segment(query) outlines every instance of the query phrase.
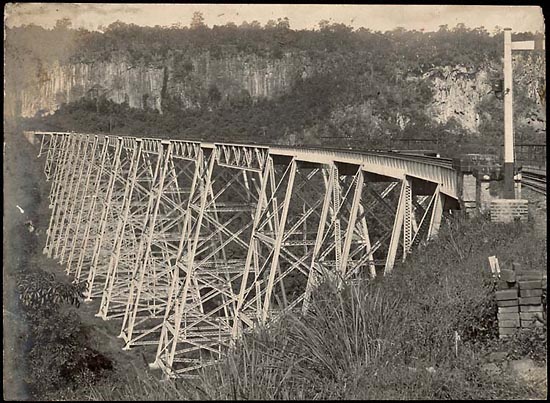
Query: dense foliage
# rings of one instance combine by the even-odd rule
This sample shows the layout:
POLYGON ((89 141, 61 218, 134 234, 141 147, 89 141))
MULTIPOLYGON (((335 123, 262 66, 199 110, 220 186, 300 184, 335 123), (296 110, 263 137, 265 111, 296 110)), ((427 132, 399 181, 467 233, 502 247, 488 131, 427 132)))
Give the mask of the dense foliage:
MULTIPOLYGON (((137 61, 153 62, 156 56, 165 57, 175 51, 193 52, 199 50, 210 50, 213 55, 222 56, 226 50, 275 55, 290 51, 327 52, 337 51, 342 52, 364 50, 384 57, 373 58, 374 67, 384 65, 399 58, 406 62, 416 60, 416 67, 422 72, 435 65, 462 64, 477 66, 484 60, 498 58, 498 45, 502 42, 502 32, 498 30, 491 34, 484 27, 470 29, 459 23, 452 29, 442 25, 437 32, 410 31, 399 28, 384 33, 363 28, 355 30, 343 24, 321 21, 317 30, 291 30, 289 20, 280 18, 278 22, 269 22, 263 27, 258 23, 244 23, 237 27, 234 23, 209 28, 204 25, 189 28, 182 25, 146 27, 116 21, 101 31, 70 30, 70 21, 60 20, 54 29, 49 30, 33 25, 6 29, 8 41, 14 48, 25 48, 37 58, 53 60, 65 59, 92 61, 111 58, 113 52, 126 52, 137 61)), ((522 38, 533 34, 519 34, 522 38)))
POLYGON ((88 331, 81 321, 79 314, 68 306, 79 307, 86 283, 74 284, 65 283, 55 279, 55 274, 36 268, 22 271, 18 276, 17 284, 24 315, 29 327, 26 356, 28 363, 28 372, 26 379, 34 396, 42 398, 55 391, 82 381, 92 382, 101 377, 104 372, 113 368, 111 360, 88 346, 88 331))
POLYGON ((86 281, 75 285, 56 282, 54 274, 41 271, 34 271, 36 272, 23 273, 18 280, 18 290, 20 294, 20 299, 25 307, 31 309, 39 309, 46 306, 50 309, 58 308, 63 303, 79 307, 86 285, 86 281))

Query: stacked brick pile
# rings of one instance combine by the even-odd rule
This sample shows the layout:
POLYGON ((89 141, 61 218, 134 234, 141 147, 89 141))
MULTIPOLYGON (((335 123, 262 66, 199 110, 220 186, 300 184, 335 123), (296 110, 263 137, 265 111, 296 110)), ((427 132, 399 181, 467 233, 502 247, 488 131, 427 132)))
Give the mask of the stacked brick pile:
POLYGON ((546 277, 541 271, 523 270, 519 264, 514 263, 511 269, 502 269, 499 282, 498 280, 496 295, 498 310, 499 336, 501 338, 509 336, 516 332, 517 329, 524 328, 530 328, 542 324, 536 317, 542 318, 543 312, 542 298, 543 292, 546 288, 546 277))

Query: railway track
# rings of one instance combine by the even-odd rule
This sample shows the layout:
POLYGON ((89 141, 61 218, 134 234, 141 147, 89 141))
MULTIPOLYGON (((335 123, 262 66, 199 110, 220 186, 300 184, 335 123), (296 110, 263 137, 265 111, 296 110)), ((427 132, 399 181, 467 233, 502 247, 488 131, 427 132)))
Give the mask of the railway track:
POLYGON ((537 170, 533 170, 526 168, 528 169, 523 169, 522 173, 522 177, 521 181, 523 185, 539 193, 546 195, 546 172, 537 170))

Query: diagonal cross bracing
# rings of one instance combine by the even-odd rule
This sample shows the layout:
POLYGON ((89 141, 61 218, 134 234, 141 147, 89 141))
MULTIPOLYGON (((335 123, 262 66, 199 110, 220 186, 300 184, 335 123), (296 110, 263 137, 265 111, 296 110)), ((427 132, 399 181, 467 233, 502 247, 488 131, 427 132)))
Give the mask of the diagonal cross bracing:
POLYGON ((329 150, 295 149, 252 145, 61 133, 42 133, 39 155, 45 158, 44 174, 51 183, 50 198, 51 215, 44 252, 66 264, 66 271, 77 281, 87 281, 87 299, 101 299, 98 317, 119 321, 125 348, 153 344, 157 354, 153 366, 162 368, 168 376, 188 376, 196 369, 219 360, 241 335, 278 318, 287 311, 306 311, 317 284, 324 278, 337 282, 357 276, 374 277, 391 271, 396 261, 403 260, 429 238, 436 236, 446 201, 456 194, 452 169, 437 161, 425 161, 381 153, 346 153, 329 150), (415 186, 419 182, 431 184, 418 195, 415 186))

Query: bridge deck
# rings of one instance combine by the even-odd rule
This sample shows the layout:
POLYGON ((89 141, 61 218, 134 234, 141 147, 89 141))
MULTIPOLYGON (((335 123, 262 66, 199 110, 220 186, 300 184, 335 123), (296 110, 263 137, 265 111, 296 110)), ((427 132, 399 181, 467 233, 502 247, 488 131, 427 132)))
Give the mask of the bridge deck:
MULTIPOLYGON (((283 146, 229 143, 223 144, 239 147, 264 147, 268 149, 271 156, 280 156, 294 158, 299 161, 317 164, 328 164, 332 162, 361 166, 364 171, 398 180, 402 179, 405 175, 432 183, 440 184, 442 193, 454 199, 458 199, 458 193, 457 172, 453 169, 451 160, 443 158, 407 154, 385 151, 367 151, 339 150, 300 146, 283 146)), ((208 142, 200 142, 201 148, 210 149, 215 149, 217 144, 208 142)))
MULTIPOLYGON (((303 146, 289 146, 236 143, 217 143, 189 140, 150 138, 142 138, 141 140, 148 144, 147 151, 155 151, 151 144, 172 142, 184 148, 191 150, 197 147, 210 151, 226 146, 236 149, 261 149, 273 157, 279 157, 294 158, 298 161, 315 164, 341 163, 361 167, 363 171, 398 180, 406 176, 432 183, 441 185, 440 192, 454 199, 458 199, 458 189, 457 172, 453 169, 451 160, 443 158, 417 155, 386 151, 362 151, 327 149, 303 146)), ((125 143, 136 138, 132 137, 121 137, 125 143)), ((53 134, 52 132, 35 132, 35 135, 53 134)), ((197 152, 190 152, 189 159, 195 158, 197 152)), ((107 136, 110 142, 117 136, 107 136)), ((56 132, 55 134, 66 134, 56 132)))

